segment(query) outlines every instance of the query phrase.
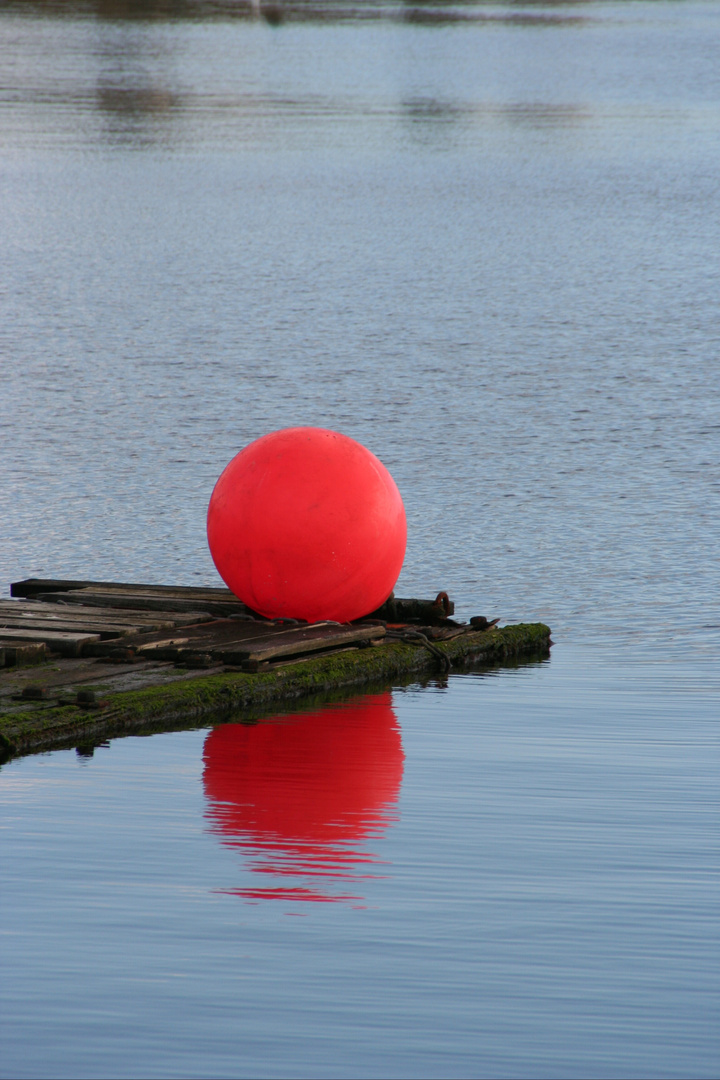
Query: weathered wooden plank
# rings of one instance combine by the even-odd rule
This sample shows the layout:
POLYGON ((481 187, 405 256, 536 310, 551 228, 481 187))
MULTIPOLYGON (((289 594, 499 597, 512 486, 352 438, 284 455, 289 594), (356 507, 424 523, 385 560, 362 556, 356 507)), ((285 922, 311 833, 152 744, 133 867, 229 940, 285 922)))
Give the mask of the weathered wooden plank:
POLYGON ((44 643, 38 642, 21 643, 5 640, 0 635, 0 649, 4 654, 6 666, 14 666, 23 667, 38 663, 45 659, 46 653, 46 647, 44 643))
POLYGON ((200 599, 205 598, 218 601, 229 600, 236 602, 240 602, 233 592, 226 587, 211 587, 168 585, 152 585, 108 582, 110 583, 95 583, 84 587, 97 591, 119 593, 130 595, 137 593, 147 595, 200 599))
MULTIPOLYGON (((139 583, 126 583, 65 579, 45 579, 31 578, 11 584, 11 595, 15 597, 41 597, 50 601, 54 593, 63 594, 84 591, 94 596, 98 594, 113 595, 113 600, 108 599, 108 606, 131 606, 125 601, 134 595, 141 599, 136 606, 149 609, 151 600, 167 599, 166 610, 187 610, 186 604, 194 599, 201 602, 200 607, 215 615, 223 615, 222 605, 229 605, 234 609, 253 614, 229 589, 222 587, 155 585, 139 583), (181 607, 170 606, 170 601, 179 602, 181 607)), ((434 600, 404 599, 392 596, 376 611, 367 615, 393 622, 421 621, 436 624, 454 613, 454 603, 441 591, 434 600)))
POLYGON ((134 618, 125 618, 110 610, 103 609, 81 608, 79 614, 51 604, 37 606, 31 611, 20 611, 19 615, 12 614, 0 608, 0 631, 5 627, 17 629, 27 628, 97 633, 114 637, 161 631, 166 633, 177 628, 177 616, 149 618, 145 612, 142 619, 134 618))
MULTIPOLYGON (((97 634, 107 637, 117 638, 135 633, 143 628, 135 624, 121 624, 94 619, 73 620, 42 618, 37 617, 12 619, 5 616, 0 616, 0 635, 6 629, 25 629, 42 631, 47 630, 74 633, 88 633, 97 634)), ((165 629, 173 629, 172 624, 165 624, 165 629)))
POLYGON ((38 642, 43 643, 52 650, 66 656, 81 656, 83 645, 100 640, 98 634, 83 634, 48 630, 18 629, 7 629, 0 632, 3 639, 12 642, 38 642))
MULTIPOLYGON (((14 581, 11 586, 11 595, 31 597, 43 594, 76 592, 83 590, 126 597, 136 595, 144 597, 144 603, 151 597, 156 598, 178 599, 183 604, 193 598, 216 604, 230 604, 250 611, 229 589, 207 585, 156 585, 137 582, 77 580, 69 578, 27 578, 22 581, 14 581)), ((377 618, 395 622, 440 620, 453 615, 455 606, 445 593, 438 593, 435 599, 404 599, 393 595, 376 611, 370 612, 367 618, 377 618)))
POLYGON ((98 591, 140 592, 147 594, 187 597, 195 596, 221 600, 228 598, 235 599, 233 593, 225 587, 159 585, 138 583, 122 583, 90 580, 29 578, 11 584, 11 597, 31 597, 41 593, 74 591, 81 589, 92 589, 98 591))
MULTIPOLYGON (((294 639, 298 634, 308 630, 307 623, 294 627, 262 621, 237 621, 228 619, 181 630, 184 636, 158 634, 127 639, 127 644, 136 649, 138 655, 165 660, 177 659, 181 651, 189 649, 200 652, 207 652, 217 656, 218 650, 229 649, 236 650, 245 647, 246 651, 256 644, 260 645, 280 637, 285 641, 289 636, 294 639)), ((332 626, 337 624, 313 624, 317 627, 332 626)))
POLYGON ((198 611, 178 612, 159 609, 155 611, 140 611, 130 608, 105 608, 79 604, 66 606, 52 605, 55 609, 63 612, 63 617, 67 617, 69 610, 77 609, 82 613, 82 617, 93 617, 90 613, 95 612, 94 617, 122 625, 135 626, 141 632, 150 632, 155 629, 161 630, 174 627, 182 627, 212 622, 217 617, 207 611, 198 611))
POLYGON ((194 638, 192 639, 187 636, 164 636, 158 640, 137 646, 136 650, 139 655, 147 656, 158 655, 162 650, 177 649, 190 645, 194 648, 200 649, 209 639, 203 638, 194 638))
POLYGON ((212 655, 220 658, 225 663, 242 663, 246 661, 255 661, 260 662, 278 657, 295 655, 301 656, 309 653, 353 643, 357 644, 384 636, 386 630, 379 625, 355 628, 346 627, 322 628, 314 632, 309 629, 303 634, 281 634, 269 636, 264 639, 249 640, 237 645, 227 645, 208 650, 212 655))
MULTIPOLYGON (((190 618, 189 614, 170 612, 151 612, 142 610, 103 608, 92 605, 74 604, 65 604, 58 602, 46 602, 34 600, 0 600, 0 620, 7 617, 60 619, 78 622, 87 619, 110 621, 122 625, 134 625, 142 629, 162 628, 188 622, 190 618)), ((201 619, 207 620, 207 613, 197 612, 201 619)))
POLYGON ((180 625, 173 628, 147 632, 143 630, 123 637, 122 642, 99 642, 86 648, 84 655, 102 656, 111 654, 114 646, 135 650, 138 656, 143 655, 146 649, 150 652, 149 658, 165 660, 176 659, 178 649, 188 647, 203 650, 209 645, 216 645, 224 641, 235 640, 245 632, 246 625, 256 627, 253 633, 258 633, 257 627, 272 625, 242 620, 222 619, 188 626, 180 625))
MULTIPOLYGON (((299 624, 295 626, 284 624, 274 624, 266 622, 234 622, 230 620, 222 623, 223 631, 217 636, 222 638, 226 643, 251 643, 256 641, 263 642, 267 640, 301 640, 307 636, 313 637, 323 633, 332 633, 341 629, 340 624, 322 622, 311 624, 299 624)), ((213 637, 214 626, 207 626, 208 637, 213 637)))
POLYGON ((96 620, 66 621, 62 619, 28 618, 21 618, 13 619, 0 615, 0 635, 5 629, 20 630, 24 629, 41 631, 45 630, 74 633, 112 633, 118 636, 125 633, 134 628, 121 627, 96 620))
POLYGON ((186 599, 137 593, 129 594, 106 592, 98 592, 91 590, 77 590, 70 592, 54 592, 36 595, 38 599, 49 602, 121 609, 156 611, 167 613, 191 614, 197 617, 197 621, 238 613, 244 614, 248 611, 243 604, 236 599, 219 601, 203 602, 201 609, 197 611, 198 601, 193 598, 186 599))
MULTIPOLYGON (((266 623, 235 623, 230 619, 195 628, 190 628, 179 635, 160 634, 123 639, 123 644, 134 648, 138 656, 163 660, 176 660, 189 650, 199 653, 206 653, 227 663, 240 663, 256 654, 297 655, 323 648, 381 637, 386 633, 382 625, 361 627, 343 626, 333 623, 302 625, 291 627, 266 623)), ((109 651, 104 642, 89 648, 93 655, 109 651)))
MULTIPOLYGON (((265 638, 270 634, 287 633, 287 627, 263 621, 228 618, 189 626, 177 626, 172 629, 147 633, 143 631, 122 638, 122 647, 132 649, 140 656, 162 660, 177 660, 179 649, 188 648, 198 651, 214 649, 224 644, 235 644, 249 638, 265 638)), ((102 656, 110 654, 117 642, 99 642, 87 648, 84 655, 102 656)))

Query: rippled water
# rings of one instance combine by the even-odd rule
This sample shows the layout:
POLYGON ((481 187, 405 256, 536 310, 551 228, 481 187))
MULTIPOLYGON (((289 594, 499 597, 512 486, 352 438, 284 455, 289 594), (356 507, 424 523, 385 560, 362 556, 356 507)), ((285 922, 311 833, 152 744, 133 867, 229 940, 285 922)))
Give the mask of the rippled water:
POLYGON ((1 1000, 4 1076, 715 1076, 719 1060, 717 873, 717 669, 708 663, 700 686, 697 665, 642 664, 631 681, 588 648, 559 647, 551 661, 485 676, 453 676, 447 689, 413 687, 253 725, 115 741, 88 760, 68 751, 26 759, 3 768, 2 944, 5 961, 1 1000))
POLYGON ((577 639, 704 645, 718 642, 718 320, 720 77, 716 59, 720 13, 714 4, 565 5, 577 20, 552 25, 491 21, 431 28, 386 21, 334 24, 41 19, 2 15, 0 67, 2 357, 5 514, 2 521, 2 578, 36 573, 192 583, 216 580, 204 538, 204 513, 214 481, 235 451, 268 429, 304 422, 338 429, 364 441, 392 470, 407 504, 411 536, 399 593, 418 594, 446 586, 468 607, 512 619, 540 617, 577 639))
POLYGON ((719 497, 720 8, 711 2, 520 4, 264 4, 273 26, 238 3, 8 2, 0 8, 0 581, 34 574, 216 584, 204 538, 205 507, 217 476, 235 451, 270 428, 319 424, 359 438, 391 468, 408 510, 409 542, 400 595, 453 594, 460 614, 548 621, 558 644, 549 663, 392 692, 261 723, 114 742, 87 760, 69 751, 10 763, 2 767, 2 1076, 409 1075, 718 1075, 717 880, 719 497))

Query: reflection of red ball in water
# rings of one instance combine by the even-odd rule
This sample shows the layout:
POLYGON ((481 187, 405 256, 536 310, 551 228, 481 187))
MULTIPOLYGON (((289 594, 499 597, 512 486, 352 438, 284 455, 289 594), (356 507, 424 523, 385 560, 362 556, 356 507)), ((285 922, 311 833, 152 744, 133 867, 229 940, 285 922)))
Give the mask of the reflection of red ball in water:
POLYGON ((373 862, 373 855, 358 849, 358 843, 380 832, 393 822, 402 778, 404 756, 399 728, 389 692, 303 714, 276 718, 253 725, 231 724, 216 727, 207 737, 204 749, 204 785, 212 828, 226 842, 262 859, 254 868, 268 873, 333 877, 350 877, 355 866, 373 862))
POLYGON ((401 496, 388 470, 364 446, 341 434, 319 428, 301 427, 277 431, 255 441, 238 454, 222 472, 210 499, 207 524, 209 548, 218 571, 230 589, 253 610, 267 617, 293 617, 311 622, 326 619, 346 622, 374 611, 388 598, 399 576, 406 548, 406 520, 401 496))

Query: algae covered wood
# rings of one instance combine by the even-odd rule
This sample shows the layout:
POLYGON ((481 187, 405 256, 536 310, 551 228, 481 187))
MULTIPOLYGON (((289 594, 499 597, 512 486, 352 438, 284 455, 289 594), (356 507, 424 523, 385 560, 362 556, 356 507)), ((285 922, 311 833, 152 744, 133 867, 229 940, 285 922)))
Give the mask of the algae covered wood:
POLYGON ((443 592, 433 600, 392 599, 377 618, 342 625, 328 622, 315 624, 262 618, 251 612, 227 590, 75 581, 68 579, 30 579, 13 585, 14 600, 0 601, 0 650, 4 649, 6 666, 0 673, 0 747, 13 754, 61 745, 139 729, 149 724, 168 728, 194 719, 270 709, 315 694, 408 677, 412 674, 533 653, 546 656, 550 645, 548 628, 539 623, 497 629, 495 622, 477 617, 468 624, 451 620, 452 604, 443 592), (51 663, 41 663, 33 669, 31 687, 42 687, 43 693, 35 699, 28 695, 28 678, 19 667, 22 651, 48 652, 51 663), (86 692, 95 694, 93 709, 88 713, 86 692), (2 630, 2 620, 13 624, 2 630))
MULTIPOLYGON (((95 690, 104 707, 86 710, 81 703, 66 705, 60 673, 54 673, 56 699, 3 706, 0 698, 0 744, 8 756, 63 746, 91 743, 110 736, 194 726, 247 716, 259 716, 321 694, 348 692, 369 685, 386 686, 437 671, 437 658, 419 643, 393 641, 378 647, 309 656, 298 662, 254 674, 218 669, 205 675, 173 667, 172 663, 134 666, 99 670, 93 683, 94 660, 67 660, 86 689, 95 690), (108 669, 117 673, 108 680, 108 669)), ((497 665, 519 661, 538 662, 546 659, 551 645, 549 628, 543 624, 520 624, 486 632, 476 631, 436 645, 457 671, 470 664, 497 665)), ((34 669, 33 684, 41 681, 41 669, 34 669)))

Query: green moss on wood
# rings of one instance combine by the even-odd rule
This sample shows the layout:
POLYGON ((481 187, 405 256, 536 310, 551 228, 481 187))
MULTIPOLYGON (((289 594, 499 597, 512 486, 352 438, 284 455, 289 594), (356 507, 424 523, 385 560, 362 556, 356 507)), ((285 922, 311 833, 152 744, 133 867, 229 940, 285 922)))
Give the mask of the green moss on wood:
MULTIPOLYGON (((371 684, 386 684, 419 673, 437 670, 438 658, 422 645, 396 643, 333 654, 255 674, 224 672, 133 691, 103 694, 107 707, 86 711, 74 706, 49 706, 12 713, 0 719, 0 744, 6 756, 99 741, 111 735, 193 725, 201 720, 251 712, 255 715, 331 692, 371 684)), ((550 628, 539 624, 519 624, 435 644, 447 656, 455 670, 477 661, 492 662, 528 653, 546 654, 550 644, 550 628)))

